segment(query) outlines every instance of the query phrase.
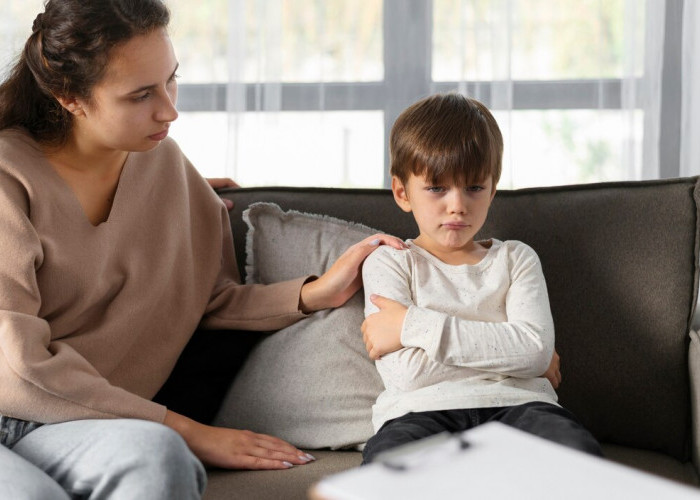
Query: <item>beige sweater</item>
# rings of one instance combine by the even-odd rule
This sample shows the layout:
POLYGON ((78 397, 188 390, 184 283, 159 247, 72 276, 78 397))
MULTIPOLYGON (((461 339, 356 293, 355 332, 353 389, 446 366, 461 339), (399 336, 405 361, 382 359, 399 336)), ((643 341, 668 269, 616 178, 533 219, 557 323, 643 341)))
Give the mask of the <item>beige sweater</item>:
POLYGON ((31 137, 17 130, 0 130, 0 415, 47 423, 78 419, 123 417, 162 421, 166 408, 150 401, 168 377, 178 357, 201 320, 204 327, 258 330, 280 329, 303 317, 297 308, 302 279, 267 286, 239 284, 228 215, 225 206, 170 139, 147 153, 130 153, 123 169, 108 221, 92 227, 74 193, 49 164, 31 137))

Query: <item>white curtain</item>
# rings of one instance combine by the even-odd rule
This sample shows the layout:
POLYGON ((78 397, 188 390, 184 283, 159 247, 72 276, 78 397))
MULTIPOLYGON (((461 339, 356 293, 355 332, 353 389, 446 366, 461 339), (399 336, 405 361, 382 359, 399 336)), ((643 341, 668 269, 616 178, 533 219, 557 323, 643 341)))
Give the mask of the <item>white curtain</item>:
POLYGON ((382 5, 378 0, 363 3, 311 0, 293 2, 282 0, 229 0, 229 82, 227 90, 227 110, 229 114, 229 151, 227 155, 227 174, 245 185, 306 185, 329 186, 380 185, 382 180, 382 122, 370 113, 351 113, 364 108, 363 96, 343 87, 343 79, 351 80, 347 73, 359 79, 371 79, 355 68, 363 50, 356 42, 369 37, 359 31, 365 26, 360 18, 348 20, 349 31, 339 35, 333 27, 340 15, 352 17, 357 10, 370 16, 369 24, 381 28, 381 17, 371 15, 382 10, 367 8, 367 4, 382 5), (368 149, 374 151, 375 165, 363 160, 368 149), (334 86, 335 93, 328 93, 328 86, 334 86))
POLYGON ((700 36, 697 31, 700 26, 700 6, 696 0, 685 0, 683 10, 682 76, 682 102, 680 176, 700 175, 700 36))
MULTIPOLYGON (((330 32, 324 10, 351 0, 306 0, 300 3, 281 0, 229 0, 229 80, 226 105, 229 115, 228 174, 248 185, 247 176, 257 184, 358 185, 350 175, 360 167, 367 168, 358 184, 376 187, 384 179, 376 173, 384 170, 385 127, 380 118, 396 111, 379 103, 379 122, 367 112, 367 126, 338 125, 338 110, 367 110, 373 107, 364 90, 340 92, 342 103, 328 99, 337 75, 325 70, 331 53, 330 32), (282 74, 292 49, 282 37, 284 19, 291 9, 302 8, 316 12, 311 18, 314 43, 298 50, 314 50, 318 53, 302 60, 318 62, 315 77, 296 88, 282 74), (352 163, 358 151, 374 155, 352 163)), ((568 103, 560 107, 554 102, 551 109, 572 112, 559 120, 556 126, 568 126, 571 141, 590 133, 592 140, 576 154, 590 156, 589 163, 595 163, 596 155, 613 141, 609 162, 592 173, 566 173, 566 169, 577 159, 564 147, 549 147, 543 134, 544 149, 533 149, 532 118, 526 118, 529 102, 517 102, 518 71, 522 51, 514 35, 520 21, 513 16, 533 5, 546 11, 548 2, 513 0, 432 0, 433 9, 447 5, 457 17, 461 11, 487 11, 486 17, 463 25, 458 35, 450 41, 460 55, 474 52, 491 60, 474 70, 465 69, 448 85, 427 68, 428 76, 421 94, 454 89, 483 100, 493 109, 507 139, 502 187, 611 180, 658 178, 661 88, 666 0, 622 0, 622 72, 613 78, 602 70, 599 76, 573 77, 589 81, 598 77, 593 105, 585 105, 585 113, 575 114, 576 96, 556 95, 568 103), (614 139, 605 136, 604 130, 614 130, 614 139)), ((394 82, 384 90, 383 100, 389 101, 402 94, 400 85, 422 88, 414 82, 394 82)), ((383 22, 373 26, 377 31, 386 31, 393 14, 385 5, 397 7, 397 0, 385 1, 383 22)), ((693 10, 694 20, 686 20, 686 26, 698 26, 696 2, 687 0, 686 19, 693 10)), ((541 99, 532 109, 542 112, 541 122, 552 119, 541 99)), ((586 50, 595 51, 604 45, 588 40, 586 50)), ((442 26, 431 26, 433 39, 441 34, 442 26)), ((700 120, 698 112, 688 114, 687 121, 700 120)), ((351 45, 357 33, 350 33, 346 45, 351 45)), ((694 29, 685 29, 688 38, 694 37, 694 29)), ((433 69, 440 55, 432 54, 433 69)), ((398 28, 411 33, 411 25, 398 28)), ((424 47, 424 52, 429 54, 433 47, 424 47)), ((458 56, 453 64, 463 64, 458 56)), ((608 54, 599 55, 601 62, 608 54)))
MULTIPOLYGON (((643 73, 638 90, 634 90, 632 74, 627 73, 623 81, 623 107, 627 113, 633 113, 634 99, 633 94, 639 93, 639 100, 644 116, 643 134, 641 138, 642 144, 641 172, 637 171, 636 175, 630 176, 631 179, 655 179, 660 177, 659 145, 661 117, 661 88, 665 31, 665 0, 647 0, 646 8, 644 37, 637 37, 643 41, 645 54, 643 73)), ((625 4, 626 16, 625 30, 634 33, 626 36, 629 44, 626 48, 626 56, 629 61, 634 57, 629 52, 642 50, 634 45, 635 35, 634 31, 637 27, 642 25, 641 3, 636 0, 626 0, 625 4)))

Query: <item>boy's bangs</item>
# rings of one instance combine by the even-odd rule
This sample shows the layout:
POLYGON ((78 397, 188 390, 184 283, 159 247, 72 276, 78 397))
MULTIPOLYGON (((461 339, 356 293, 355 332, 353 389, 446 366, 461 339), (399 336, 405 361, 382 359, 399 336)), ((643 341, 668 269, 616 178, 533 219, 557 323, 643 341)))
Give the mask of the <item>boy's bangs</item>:
POLYGON ((451 151, 445 151, 437 153, 416 151, 412 164, 411 173, 424 178, 432 184, 437 185, 448 183, 467 185, 481 184, 492 175, 494 184, 498 181, 499 173, 497 153, 490 148, 478 148, 472 143, 451 151))

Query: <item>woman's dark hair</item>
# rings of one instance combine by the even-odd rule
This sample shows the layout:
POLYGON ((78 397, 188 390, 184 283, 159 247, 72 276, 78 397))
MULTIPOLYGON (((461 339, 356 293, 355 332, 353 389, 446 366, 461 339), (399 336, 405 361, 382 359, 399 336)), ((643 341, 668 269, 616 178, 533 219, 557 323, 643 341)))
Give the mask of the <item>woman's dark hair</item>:
POLYGON ((447 180, 469 184, 483 182, 488 176, 492 177, 494 190, 501 176, 503 148, 503 139, 496 120, 486 106, 474 99, 455 93, 433 95, 423 99, 408 107, 395 121, 390 136, 391 173, 405 184, 410 174, 423 177, 436 184, 447 180))
POLYGON ((135 36, 149 33, 154 29, 168 27, 170 13, 161 0, 46 0, 45 11, 37 16, 32 27, 33 32, 8 77, 0 86, 0 130, 11 127, 24 127, 39 141, 55 145, 63 145, 71 132, 72 116, 61 106, 56 97, 89 99, 94 86, 104 75, 111 50, 135 36))

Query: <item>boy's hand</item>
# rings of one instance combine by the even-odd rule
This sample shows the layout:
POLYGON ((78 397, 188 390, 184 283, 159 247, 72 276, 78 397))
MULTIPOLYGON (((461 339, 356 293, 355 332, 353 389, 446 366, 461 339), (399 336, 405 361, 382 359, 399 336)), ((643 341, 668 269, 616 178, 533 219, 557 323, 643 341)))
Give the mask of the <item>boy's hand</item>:
POLYGON ((560 371, 560 358, 556 350, 553 353, 552 359, 548 368, 546 372, 541 376, 547 378, 554 389, 557 389, 561 382, 562 378, 560 371))
POLYGON ((407 312, 407 308, 398 302, 388 298, 373 294, 370 298, 371 302, 379 308, 379 311, 368 316, 364 321, 361 328, 365 345, 370 358, 374 360, 380 359, 382 355, 396 351, 402 348, 401 339, 401 332, 405 316, 407 312))

